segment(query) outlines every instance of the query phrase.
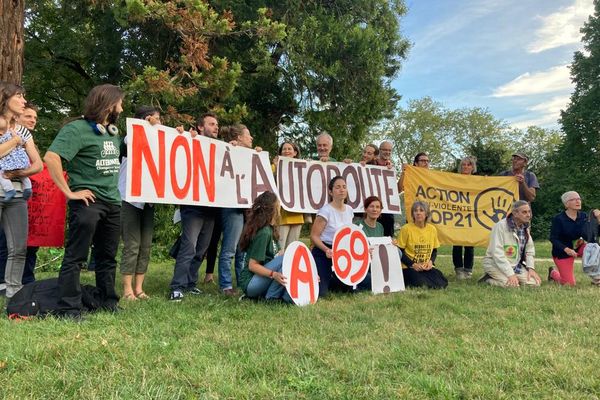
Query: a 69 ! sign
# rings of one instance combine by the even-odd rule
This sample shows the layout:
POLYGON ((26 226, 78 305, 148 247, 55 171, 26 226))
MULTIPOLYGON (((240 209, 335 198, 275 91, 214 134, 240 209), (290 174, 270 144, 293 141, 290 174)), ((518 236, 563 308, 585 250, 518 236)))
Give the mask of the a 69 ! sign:
POLYGON ((347 225, 338 229, 335 233, 332 248, 332 267, 335 274, 344 284, 354 287, 365 279, 369 270, 370 258, 369 246, 367 238, 362 230, 357 225, 347 225))

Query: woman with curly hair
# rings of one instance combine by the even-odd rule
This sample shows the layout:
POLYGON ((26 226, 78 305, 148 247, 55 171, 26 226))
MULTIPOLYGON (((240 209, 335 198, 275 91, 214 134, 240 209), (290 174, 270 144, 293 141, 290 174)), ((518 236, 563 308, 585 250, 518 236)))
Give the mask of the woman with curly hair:
POLYGON ((283 254, 278 245, 279 234, 277 229, 280 205, 277 196, 271 192, 265 192, 255 199, 250 215, 244 227, 240 241, 240 249, 245 252, 243 260, 243 265, 240 276, 240 286, 248 298, 272 300, 283 299, 289 303, 290 299, 285 289, 286 279, 281 273, 283 261, 283 254))

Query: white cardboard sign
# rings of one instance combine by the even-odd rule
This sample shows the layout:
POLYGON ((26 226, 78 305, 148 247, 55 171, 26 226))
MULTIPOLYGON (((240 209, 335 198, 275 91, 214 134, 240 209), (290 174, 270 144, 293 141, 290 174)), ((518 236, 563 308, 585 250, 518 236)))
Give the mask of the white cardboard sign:
POLYGON ((371 272, 371 277, 372 293, 377 294, 404 291, 405 287, 402 270, 400 255, 398 251, 398 247, 394 245, 389 237, 382 238, 368 238, 372 249, 371 272))
POLYGON ((370 258, 368 241, 366 236, 361 228, 353 224, 344 226, 338 229, 335 234, 332 246, 332 268, 337 277, 345 284, 354 288, 365 279, 369 271, 370 258))
POLYGON ((284 255, 282 269, 282 273, 286 278, 286 290, 296 305, 303 306, 316 303, 319 295, 319 287, 318 274, 315 261, 308 247, 303 243, 299 241, 294 241, 287 248, 284 255))

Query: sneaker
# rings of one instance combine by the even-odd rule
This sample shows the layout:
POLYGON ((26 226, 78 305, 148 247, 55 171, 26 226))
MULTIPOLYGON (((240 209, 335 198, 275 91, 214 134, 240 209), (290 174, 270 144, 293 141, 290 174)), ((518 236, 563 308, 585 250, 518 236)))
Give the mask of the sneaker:
POLYGON ((176 302, 180 302, 183 300, 184 296, 184 294, 180 291, 173 291, 170 293, 169 300, 169 301, 176 302))
POLYGON ((232 297, 236 297, 238 294, 236 290, 232 288, 227 288, 229 289, 224 289, 222 290, 222 294, 224 294, 226 296, 232 297))
POLYGON ((472 278, 472 271, 468 270, 464 270, 464 276, 465 278, 463 279, 467 279, 467 280, 472 278))
POLYGON ((200 295, 204 293, 203 291, 196 287, 193 287, 189 289, 184 292, 191 295, 200 295))
POLYGON ((247 299, 247 298, 245 294, 242 294, 238 299, 238 301, 243 301, 247 299))
POLYGON ((466 279, 466 277, 464 269, 460 268, 456 268, 455 271, 456 279, 458 280, 462 280, 466 279))

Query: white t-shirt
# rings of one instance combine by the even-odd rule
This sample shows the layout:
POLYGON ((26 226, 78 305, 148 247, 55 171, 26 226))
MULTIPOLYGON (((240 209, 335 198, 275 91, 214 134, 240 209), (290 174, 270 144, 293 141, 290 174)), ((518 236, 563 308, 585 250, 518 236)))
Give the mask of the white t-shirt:
POLYGON ((320 238, 324 243, 331 244, 334 238, 335 233, 341 226, 352 224, 354 215, 353 210, 349 205, 345 204, 345 211, 339 211, 334 208, 328 203, 318 211, 317 216, 320 216, 327 221, 325 228, 321 233, 320 238))

